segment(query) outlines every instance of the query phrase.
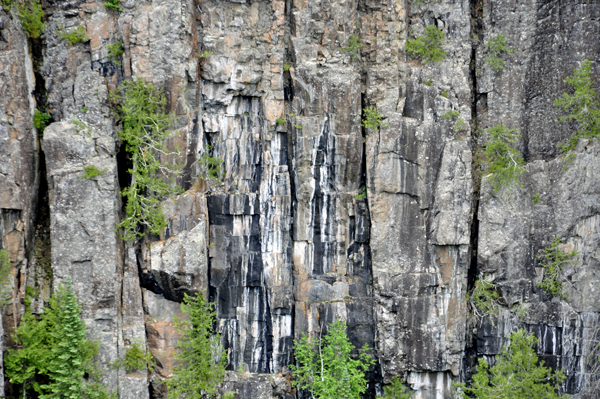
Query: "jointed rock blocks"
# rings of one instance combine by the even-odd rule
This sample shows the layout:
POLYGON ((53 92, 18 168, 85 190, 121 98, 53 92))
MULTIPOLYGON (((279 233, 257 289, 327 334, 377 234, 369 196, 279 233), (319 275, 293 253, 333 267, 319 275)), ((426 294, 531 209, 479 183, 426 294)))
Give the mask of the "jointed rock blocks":
POLYGON ((414 389, 415 399, 449 398, 452 381, 469 379, 478 356, 490 359, 500 351, 511 331, 523 327, 541 337, 538 353, 549 365, 566 369, 563 391, 592 399, 594 373, 590 355, 598 343, 600 294, 599 287, 598 149, 593 141, 581 141, 570 164, 563 159, 555 144, 571 135, 573 127, 553 123, 559 115, 551 102, 568 88, 563 81, 583 59, 597 59, 598 5, 592 2, 432 1, 300 2, 260 1, 121 0, 122 11, 107 10, 102 2, 44 1, 48 26, 30 62, 26 38, 15 16, 0 11, 0 75, 3 79, 0 113, 0 240, 12 256, 16 302, 2 313, 6 339, 19 317, 26 285, 41 288, 35 310, 41 312, 53 284, 72 278, 92 338, 100 339, 100 361, 106 370, 105 382, 123 398, 166 395, 160 381, 169 377, 178 336, 172 322, 184 295, 204 291, 217 308, 217 329, 228 352, 228 368, 250 373, 229 373, 224 387, 243 397, 287 397, 291 392, 282 374, 293 360, 292 343, 303 333, 318 333, 335 319, 345 320, 354 346, 370 345, 379 363, 369 374, 369 395, 398 375, 414 389), (122 243, 114 229, 123 209, 119 192, 128 183, 126 154, 119 150, 119 122, 111 111, 110 93, 115 93, 123 80, 141 77, 157 85, 167 96, 166 110, 175 114, 176 135, 165 144, 180 155, 162 160, 184 165, 176 183, 188 191, 161 204, 169 227, 159 236, 147 236, 138 243, 122 243), (484 174, 481 184, 476 167, 488 136, 477 129, 501 124, 521 128, 520 148, 528 166, 520 184, 506 191, 494 192, 484 174), (566 250, 578 250, 577 262, 564 270, 567 299, 552 298, 537 286, 544 272, 535 256, 558 234, 566 250), (444 61, 427 64, 404 54, 406 40, 420 35, 431 24, 445 32, 444 61), (492 280, 501 296, 498 313, 479 320, 470 316, 466 295, 477 277, 492 280), (147 346, 158 362, 153 374, 109 369, 108 364, 135 343, 147 346), (503 33, 514 53, 504 54, 506 70, 494 71, 486 60, 489 41, 503 33), (207 173, 196 160, 205 153, 223 160, 223 174, 208 184, 197 179, 207 173), (50 113, 55 123, 46 128, 41 149, 30 119, 35 107, 50 113), (34 214, 44 214, 34 205, 46 178, 49 195, 39 194, 41 207, 49 205, 49 239, 35 229, 34 214), (56 31, 84 26, 90 41, 69 46, 56 31), (361 127, 362 111, 375 106, 383 121, 379 129, 361 127), (122 66, 108 56, 107 45, 123 41, 122 66), (84 166, 93 165, 104 173, 92 179, 82 178, 84 166), (347 51, 352 34, 362 46, 354 59, 347 51), (443 116, 458 112, 452 121, 443 116))

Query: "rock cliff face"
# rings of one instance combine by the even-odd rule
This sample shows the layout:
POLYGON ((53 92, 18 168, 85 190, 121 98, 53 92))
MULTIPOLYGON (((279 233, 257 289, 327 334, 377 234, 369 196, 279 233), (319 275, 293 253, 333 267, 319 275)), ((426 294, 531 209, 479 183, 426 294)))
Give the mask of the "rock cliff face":
MULTIPOLYGON (((576 126, 554 123, 560 115, 552 101, 570 88, 563 82, 584 59, 599 60, 600 5, 591 1, 431 0, 268 1, 264 0, 121 0, 122 11, 108 10, 100 0, 43 0, 46 28, 40 39, 28 40, 14 8, 0 11, 0 246, 12 258, 13 303, 3 309, 4 345, 13 345, 10 335, 22 312, 26 286, 39 288, 35 309, 41 313, 53 287, 70 278, 81 305, 89 336, 100 343, 98 359, 105 371, 104 382, 122 398, 166 398, 163 380, 169 377, 178 336, 172 322, 184 295, 203 291, 217 306, 217 330, 228 353, 225 389, 242 398, 295 397, 286 379, 287 365, 293 362, 292 341, 303 333, 318 333, 337 318, 346 321, 353 345, 368 344, 379 363, 368 373, 370 398, 397 375, 409 384, 416 399, 452 398, 452 381, 468 381, 478 357, 494 358, 515 329, 523 327, 539 336, 538 354, 552 367, 564 369, 567 377, 560 390, 582 399, 599 397, 596 347, 600 339, 600 155, 596 141, 582 140, 567 161, 556 145, 572 136, 576 126), (153 83, 167 95, 166 111, 175 114, 174 134, 165 145, 179 154, 166 160, 184 164, 176 182, 186 192, 162 203, 168 226, 163 233, 131 243, 121 241, 114 227, 124 215, 120 190, 129 184, 128 159, 118 135, 121 124, 112 111, 110 96, 127 80, 140 78, 153 83), (525 175, 509 190, 495 191, 479 168, 480 150, 488 138, 481 130, 500 124, 521 129, 518 147, 527 162, 525 175), (544 275, 537 256, 556 236, 562 239, 566 250, 577 249, 576 263, 564 271, 566 299, 552 298, 536 285, 544 275), (443 62, 423 63, 405 54, 406 41, 421 35, 432 24, 445 33, 443 62), (478 277, 494 282, 501 297, 498 313, 479 319, 474 316, 466 297, 478 277), (108 366, 135 343, 148 348, 158 363, 153 373, 129 373, 108 366), (505 54, 505 70, 495 71, 485 59, 491 54, 486 44, 501 33, 515 52, 505 54), (206 153, 223 160, 222 184, 205 184, 199 159, 206 153), (376 107, 384 122, 378 129, 361 127, 364 109, 376 107), (36 107, 53 117, 42 138, 32 124, 36 107), (87 40, 70 46, 59 34, 83 26, 87 40), (82 178, 85 165, 103 171, 92 179, 82 178), (109 44, 123 43, 123 56, 109 55, 109 44), (462 125, 443 116, 457 111, 462 125), (356 36, 361 47, 348 53, 356 36)), ((600 82, 600 69, 594 64, 593 78, 600 82)))

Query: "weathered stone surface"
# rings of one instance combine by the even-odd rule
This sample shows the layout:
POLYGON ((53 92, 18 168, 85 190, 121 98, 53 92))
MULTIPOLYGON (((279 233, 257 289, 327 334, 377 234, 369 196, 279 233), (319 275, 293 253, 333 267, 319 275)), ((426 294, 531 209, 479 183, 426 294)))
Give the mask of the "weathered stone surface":
MULTIPOLYGON (((19 278, 9 282, 15 285, 15 298, 23 298, 26 284, 33 285, 33 282, 25 280, 31 266, 28 256, 34 242, 35 215, 39 183, 38 141, 36 129, 32 126, 35 101, 32 94, 35 88, 35 81, 32 63, 28 50, 27 38, 21 28, 19 18, 0 8, 0 234, 0 249, 8 250, 12 263, 11 275, 19 278)), ((18 319, 18 313, 22 310, 19 301, 15 300, 14 305, 2 310, 5 316, 3 319, 5 330, 9 335, 18 319)))
MULTIPOLYGON (((142 293, 134 248, 128 246, 125 258, 122 285, 122 307, 120 332, 118 349, 120 358, 125 357, 128 349, 135 345, 143 350, 147 350, 147 342, 142 293)), ((138 370, 133 373, 126 374, 127 370, 120 370, 118 384, 119 398, 136 399, 134 398, 145 399, 149 398, 148 379, 148 370, 138 370)))
POLYGON ((377 131, 368 129, 366 138, 367 186, 371 223, 370 245, 373 256, 373 276, 376 322, 378 333, 378 354, 386 382, 396 375, 408 375, 408 382, 415 391, 415 398, 449 398, 452 379, 459 375, 464 354, 466 310, 464 296, 470 259, 469 246, 472 189, 471 176, 470 129, 468 123, 471 118, 471 84, 468 66, 471 59, 470 32, 470 3, 466 1, 410 4, 408 8, 385 9, 375 2, 362 21, 362 32, 372 40, 364 51, 369 53, 367 73, 367 102, 377 107, 385 125, 377 131), (424 65, 394 50, 403 46, 407 39, 423 34, 426 25, 434 24, 446 34, 443 49, 449 53, 443 61, 424 65), (453 125, 440 117, 450 110, 457 110, 465 123, 461 129, 453 130, 453 125))
POLYGON ((156 361, 155 373, 152 378, 150 388, 153 398, 166 398, 166 388, 161 381, 169 377, 174 366, 174 353, 179 335, 173 324, 173 316, 182 317, 182 314, 179 303, 167 300, 162 295, 156 294, 146 289, 142 289, 146 328, 147 344, 150 351, 156 361))
POLYGON ((233 372, 226 372, 223 384, 221 390, 222 394, 229 392, 234 393, 234 397, 240 399, 244 398, 269 399, 291 399, 293 396, 289 394, 291 390, 290 384, 286 379, 279 375, 273 374, 269 375, 261 374, 233 372))
MULTIPOLYGON (((528 2, 517 3, 507 0, 483 2, 480 14, 482 27, 479 38, 480 44, 477 48, 476 66, 477 76, 478 118, 480 125, 485 129, 501 122, 510 128, 520 127, 523 138, 523 151, 527 161, 542 159, 549 160, 559 155, 556 143, 566 140, 572 133, 573 126, 556 124, 555 120, 561 115, 552 102, 569 88, 563 80, 570 75, 583 59, 596 59, 600 48, 600 44, 592 38, 600 34, 600 26, 595 22, 600 15, 600 4, 581 1, 568 2, 550 1, 542 3, 528 2), (502 33, 508 40, 508 46, 517 52, 504 56, 506 70, 495 72, 485 60, 490 51, 484 45, 502 33)), ((592 75, 597 82, 600 75, 595 67, 592 75)))
MULTIPOLYGON (((398 375, 412 387, 415 399, 449 398, 452 381, 468 379, 477 355, 491 359, 500 350, 510 332, 522 326, 542 338, 537 351, 550 366, 564 368, 569 376, 562 388, 583 398, 594 397, 592 352, 597 343, 600 299, 599 285, 598 151, 593 142, 581 142, 573 164, 565 172, 555 145, 572 134, 573 126, 553 124, 558 115, 551 102, 568 88, 563 81, 583 59, 598 59, 599 6, 595 2, 550 0, 542 2, 439 0, 419 3, 381 0, 330 2, 163 0, 121 0, 122 12, 106 9, 102 1, 44 1, 48 26, 41 40, 45 93, 36 93, 55 121, 44 140, 50 189, 52 270, 57 282, 70 275, 81 298, 91 337, 100 338, 102 363, 123 356, 132 343, 147 345, 159 363, 147 391, 148 375, 111 370, 105 380, 124 397, 165 397, 165 387, 158 382, 170 375, 177 336, 172 321, 184 293, 206 292, 217 305, 217 328, 229 353, 228 369, 272 374, 228 373, 226 384, 239 397, 284 397, 291 392, 281 374, 292 361, 292 340, 303 332, 316 333, 338 318, 347 322, 351 342, 372 346, 380 364, 370 372, 368 397, 374 397, 376 387, 398 375), (188 192, 162 204, 170 226, 162 235, 131 244, 120 243, 113 231, 121 208, 118 183, 127 185, 127 158, 117 151, 116 125, 107 96, 126 79, 142 78, 165 90, 168 111, 176 113, 175 134, 166 145, 181 152, 162 160, 186 165, 176 182, 188 192), (485 179, 478 198, 474 151, 488 139, 471 128, 500 124, 521 128, 523 139, 518 145, 528 163, 523 186, 504 194, 493 194, 485 179), (579 250, 578 262, 564 271, 568 295, 564 302, 541 293, 536 284, 544 275, 535 256, 555 234, 565 240, 564 248, 579 250), (501 295, 501 310, 491 318, 472 320, 464 298, 468 287, 479 274, 494 281, 501 295), (427 65, 406 55, 403 46, 433 23, 445 33, 445 60, 427 65), (495 73, 484 59, 490 54, 486 44, 501 32, 517 52, 504 55, 506 69, 495 73), (205 152, 224 161, 222 183, 194 182, 207 172, 196 161, 205 152), (74 29, 82 24, 90 40, 70 47, 56 31, 74 29), (379 130, 361 127, 362 110, 375 105, 384 122, 379 130), (94 180, 78 179, 87 161, 107 171, 94 180), (125 54, 118 60, 109 58, 107 46, 121 40, 125 54), (354 60, 345 50, 354 34, 362 45, 354 60), (442 117, 451 110, 459 112, 463 126, 442 117)), ((4 76, 0 106, 0 238, 15 261, 20 290, 35 280, 43 294, 33 307, 40 312, 50 291, 37 255, 27 259, 30 247, 36 188, 36 135, 31 125, 33 80, 25 37, 16 20, 0 10, 0 76, 4 76)))
POLYGON ((507 310, 499 316, 504 328, 494 328, 484 323, 478 336, 477 349, 480 354, 496 355, 513 327, 524 326, 538 336, 547 337, 538 349, 547 363, 559 368, 564 368, 567 376, 563 389, 570 393, 577 393, 586 386, 587 358, 593 349, 589 342, 594 341, 598 325, 598 317, 600 286, 598 250, 600 243, 600 230, 597 199, 600 194, 600 183, 594 177, 599 172, 600 160, 598 146, 584 140, 579 145, 572 164, 564 168, 565 162, 560 158, 549 161, 536 161, 528 164, 522 187, 516 186, 509 190, 493 193, 488 182, 484 181, 479 215, 480 223, 478 260, 482 273, 491 276, 498 287, 507 310), (536 284, 544 277, 537 256, 552 240, 555 235, 565 242, 561 249, 568 252, 578 250, 577 262, 564 270, 561 274, 568 297, 563 301, 546 294, 536 284), (515 305, 524 306, 528 311, 520 318, 517 312, 509 312, 515 305), (536 202, 532 199, 537 195, 541 198, 536 202))
POLYGON ((43 149, 46 154, 51 218, 52 266, 55 287, 67 279, 72 281, 73 289, 79 300, 90 338, 99 341, 100 346, 98 360, 106 369, 104 379, 110 389, 117 388, 116 371, 106 366, 117 358, 117 338, 119 330, 120 288, 120 276, 122 268, 115 229, 118 219, 119 206, 114 145, 101 146, 104 136, 70 122, 56 122, 47 127, 44 133, 43 149), (83 168, 87 165, 92 165, 104 172, 91 180, 83 176, 83 168))
POLYGON ((168 200, 163 203, 163 210, 165 217, 169 224, 161 236, 159 241, 151 242, 145 256, 146 260, 145 264, 147 268, 142 268, 142 276, 145 286, 152 287, 153 291, 163 294, 168 299, 180 302, 183 300, 183 292, 192 295, 199 291, 207 292, 208 286, 208 268, 207 247, 208 243, 207 230, 207 206, 205 197, 195 193, 186 193, 172 200, 168 200))

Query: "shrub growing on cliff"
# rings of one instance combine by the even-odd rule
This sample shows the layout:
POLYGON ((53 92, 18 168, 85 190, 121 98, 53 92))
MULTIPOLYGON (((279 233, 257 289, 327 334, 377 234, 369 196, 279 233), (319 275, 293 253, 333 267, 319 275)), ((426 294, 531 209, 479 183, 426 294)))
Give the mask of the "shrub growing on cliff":
POLYGON ((468 299, 475 314, 481 318, 487 315, 490 315, 496 313, 498 309, 498 302, 499 294, 497 293, 495 285, 491 282, 480 278, 476 281, 472 292, 468 299))
POLYGON ((504 347, 496 358, 496 364, 490 368, 488 362, 483 359, 479 359, 477 372, 473 377, 473 381, 470 387, 461 383, 456 385, 460 390, 457 396, 463 399, 470 397, 480 399, 553 399, 561 397, 556 393, 559 384, 566 378, 561 371, 553 372, 551 368, 544 366, 544 362, 539 360, 534 348, 538 339, 533 335, 527 335, 526 331, 522 329, 510 335, 510 343, 504 347))
POLYGON ((105 8, 110 9, 116 10, 118 11, 122 11, 122 7, 119 4, 120 0, 105 0, 105 8))
POLYGON ((356 35, 351 35, 348 40, 348 46, 340 49, 340 52, 344 52, 349 54, 351 58, 351 59, 356 60, 360 54, 361 50, 364 45, 363 43, 360 43, 360 38, 356 35))
POLYGON ((404 386, 399 377, 394 377, 391 382, 389 386, 384 386, 383 388, 384 392, 384 396, 378 398, 387 399, 410 399, 412 396, 412 394, 408 388, 404 386))
POLYGON ((199 168, 199 178, 203 179, 209 184, 213 183, 220 185, 222 184, 222 175, 224 171, 223 165, 224 161, 221 158, 209 155, 214 148, 214 146, 209 145, 205 147, 205 151, 202 155, 198 160, 199 168))
POLYGON ((124 367, 128 373, 130 373, 139 370, 141 371, 146 370, 152 372, 156 363, 151 353, 142 349, 139 343, 133 343, 126 351, 124 358, 116 360, 117 361, 111 363, 111 367, 116 368, 124 367))
POLYGON ((74 45, 78 43, 82 43, 88 40, 90 40, 84 27, 80 25, 75 29, 69 31, 65 31, 61 26, 57 31, 58 36, 67 41, 68 45, 74 45))
POLYGON ((491 40, 486 44, 489 50, 490 54, 485 60, 496 72, 506 69, 504 66, 504 55, 513 53, 516 51, 507 46, 508 40, 504 35, 498 34, 495 38, 491 40))
POLYGON ((385 125, 382 125, 382 118, 375 106, 363 109, 363 113, 362 126, 368 129, 370 128, 375 129, 381 126, 386 127, 385 125))
POLYGON ((570 139, 567 143, 562 143, 558 146, 565 152, 574 149, 580 138, 586 138, 591 139, 600 136, 600 103, 596 91, 591 87, 594 82, 591 78, 591 72, 592 62, 588 60, 583 60, 580 68, 575 69, 573 76, 567 77, 564 81, 575 90, 572 94, 563 93, 563 96, 555 100, 554 105, 569 114, 561 117, 559 122, 568 122, 575 121, 578 126, 578 130, 570 139))
POLYGON ((445 35, 443 31, 439 29, 434 25, 428 25, 425 30, 425 33, 414 40, 410 39, 407 40, 406 48, 406 52, 411 54, 415 57, 418 58, 425 64, 432 62, 442 61, 447 53, 443 51, 441 47, 443 44, 445 35))
POLYGON ((489 134, 489 139, 483 152, 483 162, 486 166, 486 170, 490 177, 490 181, 494 189, 497 190, 503 186, 507 186, 515 182, 524 172, 524 168, 525 162, 521 154, 513 145, 519 140, 521 136, 513 133, 516 129, 508 129, 502 125, 498 125, 485 131, 489 134))
POLYGON ((188 318, 176 318, 175 327, 181 335, 176 347, 175 359, 177 363, 173 370, 173 377, 166 382, 168 389, 168 399, 176 399, 183 397, 190 399, 201 399, 207 396, 212 397, 216 395, 218 386, 224 378, 226 358, 219 343, 219 335, 211 332, 216 316, 213 303, 208 303, 201 291, 194 297, 184 294, 181 310, 188 318))
POLYGON ((101 170, 97 168, 93 165, 85 165, 83 169, 83 174, 81 178, 93 179, 94 178, 105 173, 105 169, 101 170))
POLYGON ((556 236, 549 246, 545 248, 543 254, 536 256, 540 260, 540 264, 544 269, 544 273, 542 281, 537 284, 545 293, 562 297, 564 299, 566 299, 567 294, 563 286, 563 282, 560 275, 565 265, 577 262, 574 258, 577 254, 576 250, 567 253, 560 249, 561 240, 556 236))
POLYGON ((291 385, 300 389, 308 389, 314 397, 321 399, 359 399, 366 389, 365 373, 375 361, 373 357, 366 353, 369 349, 365 343, 357 359, 353 359, 350 355, 353 347, 346 334, 346 324, 341 321, 337 321, 329 326, 328 334, 321 338, 311 337, 303 334, 300 340, 294 342, 294 350, 297 364, 289 366, 295 378, 291 385))
POLYGON ((174 185, 173 173, 181 169, 179 164, 161 164, 161 157, 167 157, 176 154, 165 150, 164 141, 173 133, 169 131, 174 117, 163 112, 166 102, 165 97, 160 90, 150 83, 139 78, 134 81, 126 81, 122 89, 123 93, 120 113, 124 128, 119 133, 119 137, 126 145, 126 150, 131 156, 132 167, 129 171, 132 177, 131 185, 122 190, 122 195, 127 198, 126 211, 126 218, 117 226, 122 229, 121 236, 124 240, 131 241, 146 234, 141 227, 154 234, 159 234, 167 225, 160 204, 160 200, 179 193, 180 189, 174 185))
POLYGON ((44 13, 39 0, 25 0, 23 3, 17 4, 18 14, 24 30, 28 37, 32 39, 36 39, 39 38, 45 29, 46 25, 42 20, 44 13))
POLYGON ((5 360, 7 378, 15 385, 21 385, 23 390, 36 392, 40 399, 60 398, 79 399, 100 399, 110 397, 99 383, 97 367, 91 360, 98 353, 98 344, 87 341, 85 323, 80 317, 80 307, 68 281, 66 285, 59 287, 50 299, 50 305, 39 320, 30 310, 30 299, 26 298, 26 309, 14 337, 17 347, 8 351, 5 360))
POLYGON ((108 58, 116 65, 120 66, 121 62, 120 58, 124 53, 123 46, 123 42, 121 41, 117 41, 107 46, 108 54, 108 58))
POLYGON ((36 109, 34 112, 33 123, 35 128, 38 130, 38 135, 43 136, 44 129, 47 127, 48 123, 51 119, 51 115, 48 114, 40 111, 36 109))

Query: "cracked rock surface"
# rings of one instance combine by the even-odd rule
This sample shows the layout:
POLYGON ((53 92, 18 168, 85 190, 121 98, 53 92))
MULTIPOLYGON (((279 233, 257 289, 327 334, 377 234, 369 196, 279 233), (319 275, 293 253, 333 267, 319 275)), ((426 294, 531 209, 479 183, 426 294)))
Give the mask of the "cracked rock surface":
MULTIPOLYGON (((479 357, 491 360, 519 327, 539 337, 537 352, 547 365, 564 370, 567 378, 559 389, 577 399, 598 399, 597 351, 600 327, 600 155, 596 141, 582 140, 566 160, 557 145, 575 133, 576 125, 554 123, 561 115, 552 102, 570 88, 564 81, 584 59, 599 59, 600 5, 593 1, 415 0, 121 0, 122 11, 108 10, 100 0, 43 0, 45 31, 40 39, 28 40, 15 11, 0 10, 0 248, 10 252, 13 302, 2 309, 3 345, 13 347, 12 333, 22 314, 25 287, 35 287, 41 295, 33 301, 35 313, 42 312, 54 287, 70 278, 81 305, 90 338, 98 341, 104 383, 122 398, 167 398, 163 380, 170 377, 178 335, 173 323, 184 295, 204 292, 217 311, 216 329, 227 352, 227 375, 221 390, 242 398, 303 397, 291 389, 288 365, 293 362, 293 341, 303 333, 321 334, 334 319, 346 321, 348 337, 357 348, 367 343, 378 362, 369 372, 366 397, 373 398, 397 375, 412 389, 414 399, 452 398, 452 381, 469 381, 479 357), (162 234, 124 243, 115 228, 125 212, 120 191, 130 183, 128 158, 117 131, 122 128, 110 98, 126 80, 139 78, 154 84, 166 94, 165 111, 174 115, 173 132, 164 147, 177 154, 162 157, 162 161, 183 165, 174 181, 183 193, 160 202, 168 225, 162 234), (499 124, 520 129, 517 147, 526 161, 525 172, 515 186, 495 192, 481 166, 481 152, 489 138, 484 130, 499 124), (564 251, 578 250, 574 263, 561 272, 566 298, 551 297, 537 286, 545 274, 537 256, 557 235, 564 251), (444 60, 427 64, 405 52, 406 43, 424 33, 430 24, 444 32, 444 60), (490 281, 500 295, 497 313, 478 319, 466 299, 478 277, 490 281), (149 349, 158 364, 153 372, 110 368, 109 363, 123 356, 133 344, 149 349), (489 65, 489 42, 501 34, 508 39, 503 71, 489 65), (204 181, 203 155, 223 160, 220 181, 204 181), (89 39, 70 46, 59 34, 83 26, 89 39), (32 122, 35 108, 52 116, 42 138, 32 122), (377 128, 363 126, 364 110, 375 107, 382 120, 377 128), (107 47, 121 41, 124 54, 113 57, 107 47), (83 177, 86 165, 102 171, 94 178, 83 177)), ((600 82, 600 69, 594 64, 592 78, 600 82)))

